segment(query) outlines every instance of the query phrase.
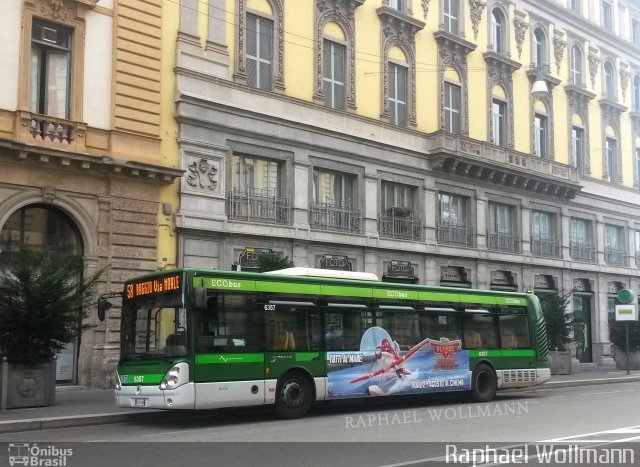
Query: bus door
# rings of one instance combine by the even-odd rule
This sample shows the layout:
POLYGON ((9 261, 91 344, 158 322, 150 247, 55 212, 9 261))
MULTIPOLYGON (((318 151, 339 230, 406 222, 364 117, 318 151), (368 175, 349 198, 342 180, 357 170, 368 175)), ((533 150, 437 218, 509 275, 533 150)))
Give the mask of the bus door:
POLYGON ((263 372, 264 379, 277 379, 286 371, 292 367, 304 368, 314 377, 324 376, 326 362, 322 351, 324 344, 322 331, 321 310, 312 300, 303 298, 291 300, 281 297, 266 298, 259 300, 259 307, 264 314, 265 340, 265 356, 263 372))

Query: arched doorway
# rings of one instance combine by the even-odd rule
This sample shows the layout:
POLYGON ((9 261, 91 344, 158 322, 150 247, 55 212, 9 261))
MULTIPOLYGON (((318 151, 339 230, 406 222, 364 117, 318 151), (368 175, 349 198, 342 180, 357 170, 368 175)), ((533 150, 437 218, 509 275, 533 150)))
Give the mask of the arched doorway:
MULTIPOLYGON (((84 256, 84 248, 81 235, 76 224, 70 216, 60 209, 50 205, 42 204, 33 204, 21 208, 10 215, 0 231, 0 263, 6 262, 12 253, 18 250, 21 244, 27 245, 31 250, 53 252, 68 255, 84 256)), ((58 355, 56 382, 72 382, 76 380, 77 354, 78 342, 68 344, 58 355)))

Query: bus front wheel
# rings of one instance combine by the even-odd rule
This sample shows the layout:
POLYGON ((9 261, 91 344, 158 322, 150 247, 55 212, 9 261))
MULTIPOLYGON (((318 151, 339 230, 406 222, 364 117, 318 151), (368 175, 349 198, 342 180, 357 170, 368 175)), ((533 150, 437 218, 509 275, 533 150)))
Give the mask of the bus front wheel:
POLYGON ((482 364, 477 365, 472 374, 472 397, 475 402, 489 402, 494 398, 497 387, 497 383, 495 374, 493 370, 489 365, 480 363, 482 364))
POLYGON ((289 372, 282 377, 277 384, 276 393, 275 409, 278 416, 285 419, 291 419, 300 418, 306 415, 312 404, 312 388, 308 377, 299 372, 289 372))

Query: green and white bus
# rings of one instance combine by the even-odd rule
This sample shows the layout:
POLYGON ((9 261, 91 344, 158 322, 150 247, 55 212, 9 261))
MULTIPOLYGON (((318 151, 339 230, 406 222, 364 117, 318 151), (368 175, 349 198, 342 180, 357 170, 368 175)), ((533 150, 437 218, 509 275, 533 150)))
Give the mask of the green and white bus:
POLYGON ((116 401, 122 407, 177 409, 205 409, 273 404, 279 417, 295 418, 304 416, 315 401, 408 394, 467 391, 480 403, 492 400, 497 389, 523 387, 542 383, 550 378, 546 330, 538 299, 534 294, 381 283, 374 274, 294 268, 266 273, 188 269, 160 272, 138 277, 124 284, 121 326, 121 355, 117 370, 116 401))

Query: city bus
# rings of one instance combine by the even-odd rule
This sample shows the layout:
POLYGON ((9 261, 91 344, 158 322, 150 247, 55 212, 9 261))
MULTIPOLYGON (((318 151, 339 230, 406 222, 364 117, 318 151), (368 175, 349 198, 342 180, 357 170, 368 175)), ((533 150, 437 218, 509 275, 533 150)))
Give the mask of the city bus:
MULTIPOLYGON (((272 405, 281 418, 302 418, 314 402, 351 398, 359 399, 397 395, 466 392, 478 403, 493 400, 497 389, 524 387, 539 384, 550 378, 546 329, 539 302, 535 294, 398 284, 378 281, 374 274, 296 268, 260 273, 185 268, 140 276, 125 283, 122 295, 121 353, 116 376, 116 403, 121 407, 168 409, 208 409, 228 407, 272 405)), ((104 319, 104 305, 98 308, 104 319)))

